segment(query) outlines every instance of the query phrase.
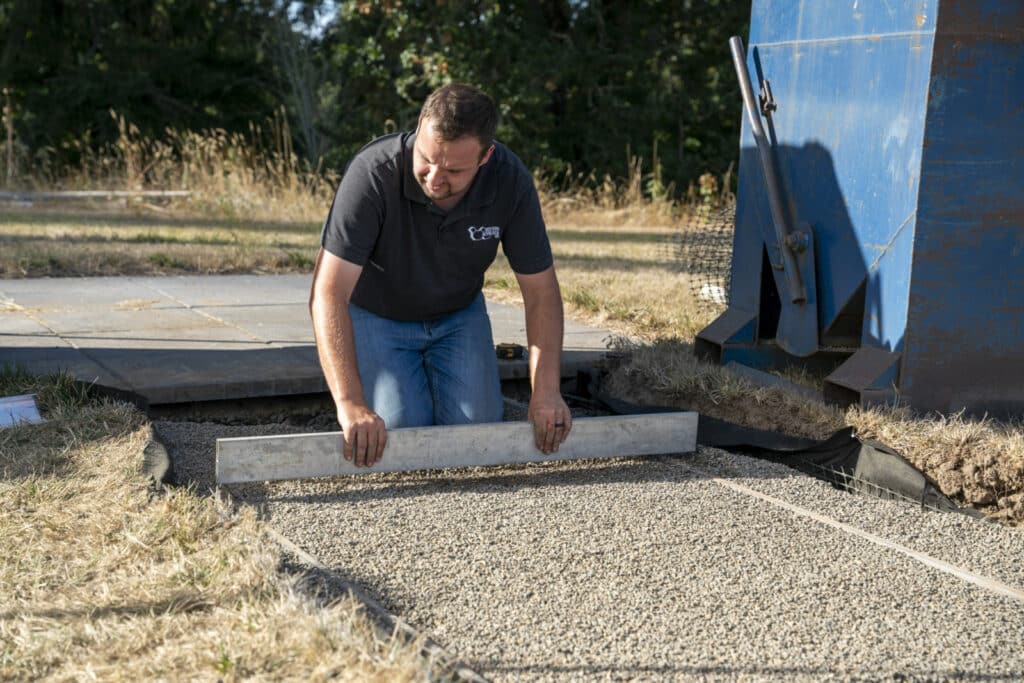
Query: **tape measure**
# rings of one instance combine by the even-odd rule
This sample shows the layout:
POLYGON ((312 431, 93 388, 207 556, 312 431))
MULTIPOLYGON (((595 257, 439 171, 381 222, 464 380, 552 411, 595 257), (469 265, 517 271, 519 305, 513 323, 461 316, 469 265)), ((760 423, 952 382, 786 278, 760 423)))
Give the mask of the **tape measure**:
POLYGON ((497 357, 503 360, 517 360, 525 358, 525 347, 519 344, 511 343, 498 343, 495 348, 497 357))

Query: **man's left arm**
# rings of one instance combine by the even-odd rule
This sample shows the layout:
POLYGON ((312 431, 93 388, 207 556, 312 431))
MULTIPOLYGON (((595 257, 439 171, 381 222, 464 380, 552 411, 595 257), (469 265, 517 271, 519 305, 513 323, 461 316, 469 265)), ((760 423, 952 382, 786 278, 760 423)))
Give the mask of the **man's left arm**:
POLYGON ((560 392, 561 376, 561 357, 563 334, 563 311, 560 290, 553 266, 534 274, 516 274, 524 300, 527 337, 529 349, 529 363, 532 392, 528 413, 528 418, 534 427, 536 447, 546 453, 557 452, 559 445, 565 441, 572 427, 572 416, 560 392))

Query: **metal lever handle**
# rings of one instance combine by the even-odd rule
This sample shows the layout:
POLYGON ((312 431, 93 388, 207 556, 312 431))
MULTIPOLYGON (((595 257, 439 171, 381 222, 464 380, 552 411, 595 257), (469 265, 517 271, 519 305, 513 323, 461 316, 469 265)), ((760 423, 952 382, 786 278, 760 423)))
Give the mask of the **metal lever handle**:
POLYGON ((760 118, 758 103, 755 97, 746 63, 746 54, 742 39, 734 35, 729 41, 731 52, 741 91, 745 109, 759 153, 775 234, 783 260, 784 271, 792 303, 805 303, 807 299, 805 288, 796 261, 794 246, 801 241, 788 224, 782 204, 780 183, 775 171, 771 148, 760 118))

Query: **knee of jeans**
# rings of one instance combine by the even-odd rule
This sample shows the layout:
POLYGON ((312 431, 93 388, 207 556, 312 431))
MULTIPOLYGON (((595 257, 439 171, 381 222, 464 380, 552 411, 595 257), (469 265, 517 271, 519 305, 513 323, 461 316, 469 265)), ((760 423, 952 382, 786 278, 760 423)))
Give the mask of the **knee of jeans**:
POLYGON ((435 419, 437 424, 452 425, 498 422, 502 421, 504 409, 502 397, 499 384, 493 391, 481 392, 476 396, 459 398, 441 396, 435 405, 435 419))
POLYGON ((364 384, 368 394, 368 399, 371 409, 384 419, 386 429, 428 426, 434 424, 434 406, 429 392, 414 390, 415 382, 413 377, 398 378, 391 373, 382 372, 364 384))
POLYGON ((430 406, 425 407, 419 406, 404 406, 397 410, 375 410, 384 421, 387 429, 430 426, 435 423, 433 411, 430 406))
POLYGON ((392 418, 390 422, 385 420, 386 427, 389 429, 394 429, 433 426, 435 422, 432 415, 428 416, 423 414, 412 415, 403 413, 392 418))

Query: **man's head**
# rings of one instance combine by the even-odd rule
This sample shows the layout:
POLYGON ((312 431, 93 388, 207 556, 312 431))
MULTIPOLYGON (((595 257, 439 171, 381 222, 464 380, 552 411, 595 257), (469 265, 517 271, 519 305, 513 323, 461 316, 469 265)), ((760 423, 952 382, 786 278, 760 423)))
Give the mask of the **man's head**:
POLYGON ((491 98, 473 87, 461 84, 450 84, 439 89, 428 97, 421 112, 414 146, 413 165, 414 174, 427 197, 446 210, 452 208, 467 192, 480 167, 487 163, 493 151, 493 140, 497 122, 497 111, 491 98))
POLYGON ((455 83, 444 86, 434 91, 426 100, 420 114, 420 127, 426 118, 432 122, 435 133, 445 142, 451 142, 467 136, 476 138, 484 151, 490 148, 493 142, 498 120, 498 114, 494 102, 486 93, 466 84, 455 83))

